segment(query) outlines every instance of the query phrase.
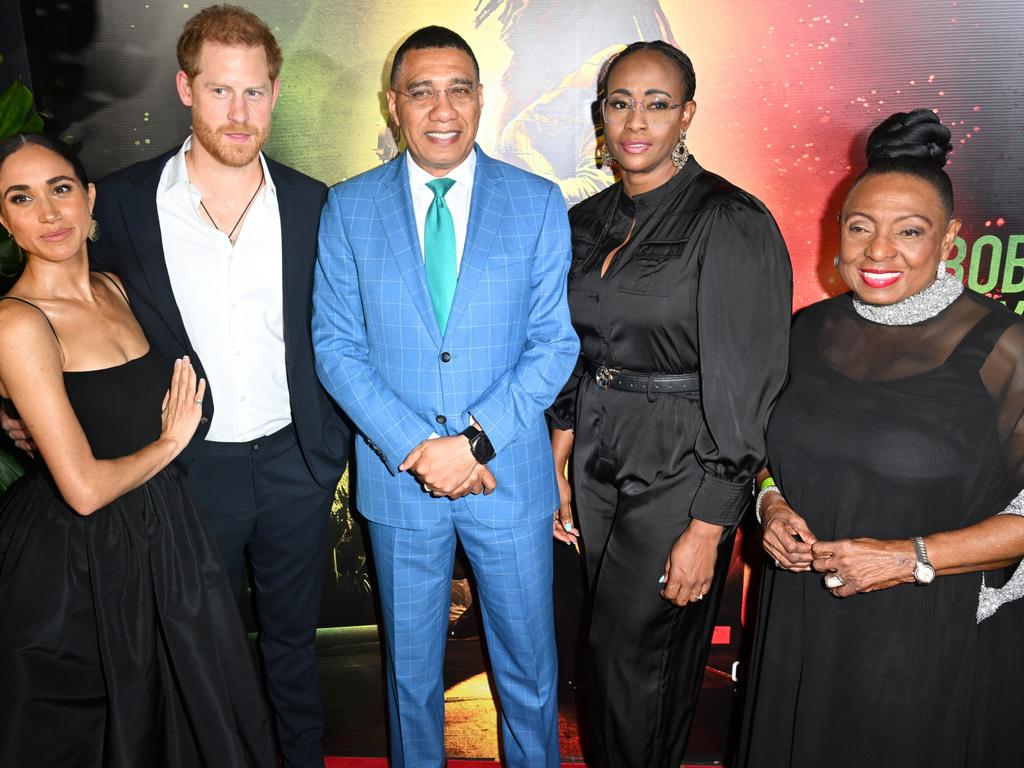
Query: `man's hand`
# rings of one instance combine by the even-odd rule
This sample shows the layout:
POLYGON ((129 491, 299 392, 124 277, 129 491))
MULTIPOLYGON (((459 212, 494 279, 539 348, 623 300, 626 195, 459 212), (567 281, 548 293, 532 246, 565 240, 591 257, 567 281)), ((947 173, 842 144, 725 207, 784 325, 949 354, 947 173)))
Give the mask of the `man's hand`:
POLYGON ((399 467, 399 471, 407 471, 416 476, 426 491, 437 497, 448 496, 457 492, 466 484, 476 467, 481 466, 473 456, 468 438, 462 435, 425 440, 413 449, 399 467))
POLYGON ((0 410, 0 426, 12 441, 17 448, 26 452, 31 456, 35 455, 36 446, 23 421, 9 416, 5 408, 0 410))
POLYGON ((490 470, 485 465, 477 464, 476 468, 472 471, 466 482, 452 493, 448 494, 447 498, 454 500, 466 495, 483 493, 485 495, 489 495, 496 487, 496 480, 490 470))

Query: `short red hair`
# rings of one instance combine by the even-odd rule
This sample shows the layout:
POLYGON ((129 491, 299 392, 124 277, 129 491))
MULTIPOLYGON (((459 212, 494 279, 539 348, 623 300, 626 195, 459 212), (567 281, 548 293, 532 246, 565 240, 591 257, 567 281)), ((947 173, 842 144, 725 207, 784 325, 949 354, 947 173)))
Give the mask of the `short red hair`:
POLYGON ((278 79, 283 60, 281 50, 271 30, 260 18, 250 11, 238 6, 224 4, 211 6, 199 12, 188 20, 177 43, 177 56, 180 67, 191 81, 198 74, 200 53, 204 42, 211 42, 229 46, 262 47, 266 54, 271 82, 278 79))

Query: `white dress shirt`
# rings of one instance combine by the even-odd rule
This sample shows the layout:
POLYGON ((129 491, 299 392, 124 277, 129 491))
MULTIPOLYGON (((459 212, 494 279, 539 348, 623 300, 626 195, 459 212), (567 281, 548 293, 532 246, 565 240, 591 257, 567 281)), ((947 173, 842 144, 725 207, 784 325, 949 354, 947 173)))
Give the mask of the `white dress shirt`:
MULTIPOLYGON (((456 264, 457 274, 460 267, 466 239, 476 161, 476 153, 475 148, 462 163, 448 172, 446 176, 455 182, 446 194, 444 200, 452 215, 456 245, 456 264)), ((426 184, 436 178, 418 166, 412 158, 411 154, 407 152, 407 165, 414 211, 421 252, 423 253, 425 218, 428 210, 434 199, 434 194, 426 184)))
POLYGON ((281 227, 276 188, 261 152, 260 157, 266 182, 252 203, 241 226, 235 244, 203 217, 200 206, 201 192, 189 179, 185 158, 193 140, 189 137, 176 155, 164 166, 156 196, 164 255, 173 291, 188 336, 202 361, 216 408, 206 440, 222 442, 245 442, 277 431, 292 422, 286 373, 283 331, 282 254, 281 227))

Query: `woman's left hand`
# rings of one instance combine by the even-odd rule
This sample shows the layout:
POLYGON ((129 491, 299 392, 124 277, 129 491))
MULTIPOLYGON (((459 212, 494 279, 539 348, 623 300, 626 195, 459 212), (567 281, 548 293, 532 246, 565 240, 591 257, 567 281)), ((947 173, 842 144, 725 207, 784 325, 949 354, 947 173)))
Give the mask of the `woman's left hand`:
POLYGON ((910 540, 883 540, 868 538, 856 538, 833 541, 817 541, 812 546, 812 568, 827 575, 834 572, 845 583, 830 590, 835 597, 848 597, 855 594, 881 590, 903 583, 914 582, 913 573, 916 561, 913 545, 910 540))
POLYGON ((678 606, 683 606, 702 599, 709 592, 712 583, 719 545, 723 528, 693 518, 687 528, 678 538, 671 549, 664 568, 664 585, 660 593, 663 598, 678 606))

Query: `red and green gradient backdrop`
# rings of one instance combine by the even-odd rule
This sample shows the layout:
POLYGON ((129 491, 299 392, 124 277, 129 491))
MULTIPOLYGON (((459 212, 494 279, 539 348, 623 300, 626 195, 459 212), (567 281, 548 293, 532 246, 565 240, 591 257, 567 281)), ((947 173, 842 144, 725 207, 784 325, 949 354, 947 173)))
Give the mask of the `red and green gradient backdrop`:
MULTIPOLYGON (((570 202, 608 183, 611 177, 594 166, 590 112, 598 63, 615 47, 641 37, 671 39, 690 54, 696 67, 698 113, 688 141, 699 162, 760 196, 776 215, 791 251, 796 279, 796 308, 843 289, 829 264, 835 252, 835 216, 847 181, 861 166, 864 139, 872 126, 889 113, 918 107, 933 108, 952 131, 955 150, 949 166, 957 194, 957 212, 965 221, 957 256, 969 285, 979 291, 1005 293, 1012 307, 1024 285, 1024 113, 1022 109, 1024 5, 1014 0, 573 0, 288 0, 249 0, 245 3, 271 23, 286 52, 282 91, 270 150, 276 157, 330 183, 368 169, 394 150, 386 129, 382 94, 390 55, 406 34, 423 24, 444 24, 464 34, 479 56, 486 101, 479 139, 484 149, 559 180, 570 202)), ((189 119, 173 93, 174 42, 184 20, 209 2, 98 0, 91 35, 58 54, 76 62, 81 80, 67 132, 83 142, 85 159, 96 175, 170 147, 185 136, 189 119)))

